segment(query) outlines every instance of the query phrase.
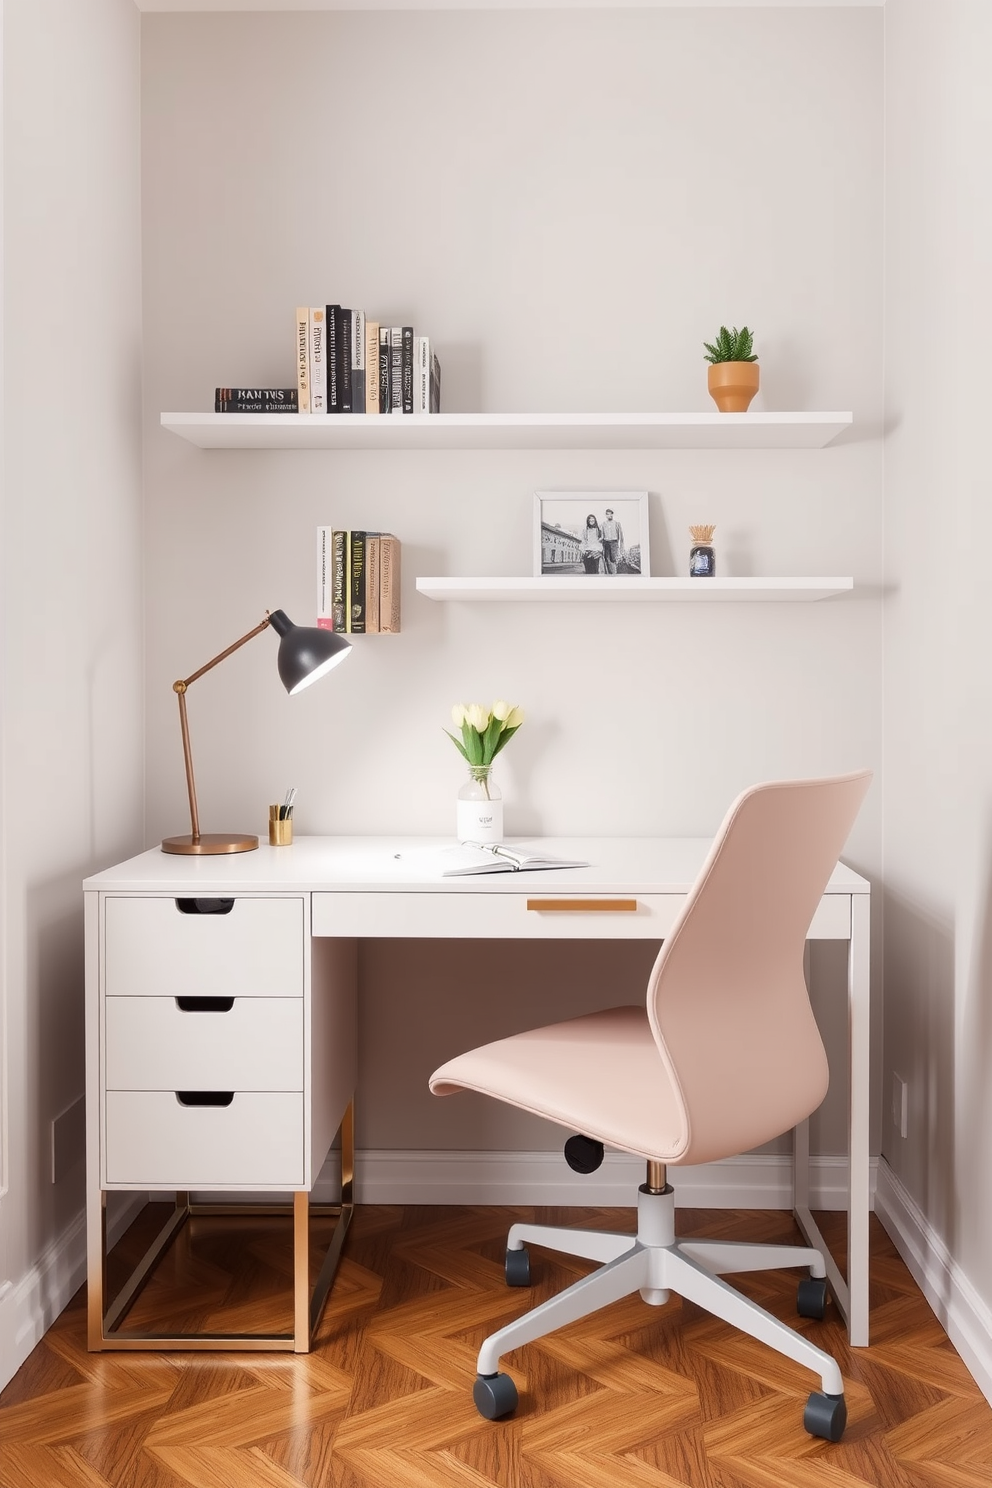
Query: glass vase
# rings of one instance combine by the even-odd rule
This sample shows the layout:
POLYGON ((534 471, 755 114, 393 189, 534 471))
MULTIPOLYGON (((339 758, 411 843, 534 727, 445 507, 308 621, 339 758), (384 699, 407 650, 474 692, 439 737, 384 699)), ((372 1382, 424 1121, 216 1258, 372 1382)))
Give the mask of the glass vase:
POLYGON ((492 765, 486 766, 469 766, 469 778, 458 791, 457 802, 456 833, 459 842, 470 841, 484 843, 499 843, 503 837, 503 803, 500 790, 493 778, 492 765))

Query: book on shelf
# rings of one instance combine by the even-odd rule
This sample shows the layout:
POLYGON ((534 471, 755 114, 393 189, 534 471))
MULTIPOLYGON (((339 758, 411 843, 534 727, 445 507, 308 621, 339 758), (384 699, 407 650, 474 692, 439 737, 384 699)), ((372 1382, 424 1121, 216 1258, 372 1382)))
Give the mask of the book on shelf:
POLYGON ((322 525, 317 527, 317 627, 352 634, 371 633, 397 634, 400 630, 400 542, 392 533, 344 530, 322 525))
POLYGON ((403 358, 403 331, 401 326, 392 326, 390 331, 390 413, 400 415, 403 411, 403 391, 402 380, 403 358))
POLYGON ((548 854, 531 852, 502 843, 487 844, 465 841, 454 847, 436 849, 436 859, 441 876, 453 876, 588 867, 589 861, 557 857, 548 854))
POLYGON ((379 409, 381 414, 387 414, 391 412, 391 343, 390 328, 380 325, 379 338, 379 409))
POLYGON ((440 369, 436 354, 432 350, 429 336, 417 336, 414 340, 414 384, 413 413, 436 413, 440 411, 440 369))
POLYGON ((327 410, 326 352, 326 312, 324 307, 311 307, 309 321, 310 385, 311 412, 315 414, 324 414, 327 410))
POLYGON ((333 529, 329 526, 319 526, 317 532, 317 627, 334 630, 332 601, 333 585, 333 529))
POLYGON ((342 307, 340 311, 339 356, 339 375, 338 379, 340 402, 339 413, 351 413, 353 409, 352 368, 352 337, 353 313, 350 308, 342 307))
POLYGON ((298 388, 246 388, 216 387, 214 411, 219 413, 298 413, 298 388))
POLYGON ((366 408, 365 364, 365 311, 360 309, 354 309, 350 312, 351 318, 351 359, 350 380, 353 412, 365 414, 366 408))
POLYGON ((403 326, 402 331, 402 413, 411 415, 414 411, 413 393, 414 377, 414 331, 412 326, 403 326))
POLYGON ((298 385, 298 409, 300 413, 311 413, 310 394, 309 315, 309 305, 296 308, 296 352, 298 385))
POLYGON ((331 571, 332 597, 331 601, 332 629, 339 632, 346 632, 349 628, 347 610, 347 589, 346 574, 349 557, 348 548, 348 533, 343 530, 332 530, 332 567, 331 571))
POLYGON ((362 530, 353 530, 348 533, 347 606, 348 622, 347 627, 348 633, 361 634, 366 632, 366 589, 365 550, 367 534, 362 530))
POLYGON ((381 534, 369 532, 366 536, 365 549, 365 628, 367 633, 380 633, 380 572, 381 534))
POLYGON ((380 413, 379 392, 379 336, 380 328, 378 322, 366 319, 365 330, 365 413, 376 414, 380 413))
POLYGON ((398 634, 401 628, 400 619, 400 541, 393 534, 383 533, 379 535, 380 615, 380 634, 398 634))
POLYGON ((326 411, 330 414, 340 413, 340 328, 341 306, 329 303, 325 308, 326 332, 326 359, 327 390, 326 411))

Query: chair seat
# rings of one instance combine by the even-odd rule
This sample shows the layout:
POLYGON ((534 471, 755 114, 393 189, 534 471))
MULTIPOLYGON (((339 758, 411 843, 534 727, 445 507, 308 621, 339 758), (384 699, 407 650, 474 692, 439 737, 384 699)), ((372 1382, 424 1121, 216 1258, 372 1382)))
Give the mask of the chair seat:
POLYGON ((650 1028, 644 1005, 609 1009, 517 1034, 468 1051, 442 1065, 429 1080, 432 1092, 442 1096, 465 1088, 482 1093, 594 1138, 611 1147, 666 1163, 677 1163, 688 1142, 681 1105, 650 1028))

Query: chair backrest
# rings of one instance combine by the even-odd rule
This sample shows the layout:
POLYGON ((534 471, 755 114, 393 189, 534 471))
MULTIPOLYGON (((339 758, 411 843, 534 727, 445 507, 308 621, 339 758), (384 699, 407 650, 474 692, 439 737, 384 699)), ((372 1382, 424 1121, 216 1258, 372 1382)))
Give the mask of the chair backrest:
POLYGON ((679 1162, 707 1162, 746 1151, 790 1129, 820 1104, 828 1087, 827 1059, 809 1002, 803 966, 805 940, 813 916, 870 784, 870 770, 837 777, 759 784, 743 792, 731 806, 679 916, 654 965, 647 989, 647 1010, 657 1045, 682 1097, 685 1141, 679 1162))

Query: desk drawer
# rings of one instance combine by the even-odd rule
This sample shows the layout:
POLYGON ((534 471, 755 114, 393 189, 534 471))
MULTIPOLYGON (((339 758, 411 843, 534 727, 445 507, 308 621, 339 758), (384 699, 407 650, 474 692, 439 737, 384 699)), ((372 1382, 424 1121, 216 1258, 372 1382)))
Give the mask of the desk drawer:
POLYGON ((183 913, 179 905, 201 902, 167 897, 107 897, 105 905, 105 991, 108 996, 167 996, 302 997, 304 989, 304 904, 302 898, 239 898, 211 901, 229 907, 225 913, 183 913))
POLYGON ((303 1091, 304 1062, 303 1000, 299 998, 236 998, 225 1012, 194 1007, 183 1010, 175 998, 129 996, 106 999, 106 1083, 107 1089, 141 1091, 154 1090, 217 1089, 247 1091, 303 1091))
POLYGON ((683 902, 683 895, 642 895, 637 897, 544 891, 539 883, 529 882, 526 893, 468 892, 401 892, 402 908, 398 908, 389 892, 315 892, 312 897, 312 932, 315 936, 471 938, 604 939, 638 939, 661 940, 668 933, 683 902), (527 908, 549 901, 560 907, 553 909, 527 908))
POLYGON ((302 1093, 237 1092, 228 1106, 183 1106, 173 1092, 109 1091, 106 1098, 106 1184, 153 1189, 299 1187, 304 1183, 304 1117, 302 1093))

